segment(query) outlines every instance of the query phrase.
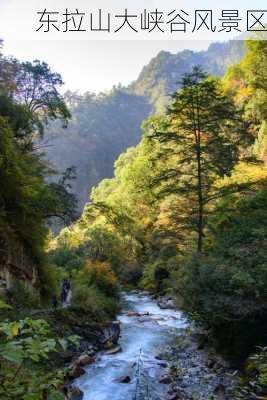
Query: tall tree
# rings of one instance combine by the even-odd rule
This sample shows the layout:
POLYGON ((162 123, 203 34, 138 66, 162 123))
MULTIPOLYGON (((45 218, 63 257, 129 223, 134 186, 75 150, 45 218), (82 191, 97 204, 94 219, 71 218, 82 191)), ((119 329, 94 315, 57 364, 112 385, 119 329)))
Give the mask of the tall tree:
POLYGON ((160 142, 162 147, 158 159, 166 158, 166 167, 156 179, 156 183, 161 186, 160 193, 166 195, 173 193, 177 193, 187 198, 187 202, 191 205, 191 215, 185 218, 191 220, 197 232, 197 251, 202 253, 203 241, 208 205, 211 200, 220 196, 220 191, 216 188, 215 183, 219 178, 229 174, 238 160, 240 139, 245 129, 238 112, 231 98, 225 96, 219 81, 206 75, 199 67, 195 67, 192 72, 184 75, 181 83, 181 87, 173 96, 173 100, 168 109, 167 116, 162 120, 151 120, 148 125, 150 130, 149 136, 160 142))
MULTIPOLYGON (((70 167, 57 182, 56 178, 48 180, 49 176, 55 175, 55 172, 36 148, 37 141, 35 140, 37 132, 42 132, 45 125, 49 120, 59 118, 66 119, 70 116, 66 106, 57 88, 63 83, 60 76, 51 72, 48 66, 37 62, 33 64, 27 63, 21 64, 17 61, 4 58, 0 55, 0 205, 0 266, 7 265, 10 269, 10 257, 16 256, 16 247, 13 243, 18 243, 32 259, 36 266, 41 265, 44 254, 44 241, 48 233, 47 222, 56 216, 68 224, 75 216, 76 199, 70 192, 70 182, 74 177, 73 171, 70 167)), ((25 275, 25 280, 30 278, 25 275)))
MULTIPOLYGON (((1 115, 9 116, 12 108, 19 107, 19 113, 21 117, 24 109, 23 122, 20 116, 19 131, 17 128, 16 133, 19 139, 24 144, 26 152, 30 148, 37 133, 43 135, 45 125, 54 120, 60 119, 65 127, 71 116, 66 105, 64 98, 59 92, 59 88, 63 85, 62 77, 57 73, 54 73, 46 63, 38 61, 21 63, 14 59, 10 59, 0 56, 0 94, 4 99, 1 98, 1 115)), ((16 116, 17 112, 15 110, 15 116, 12 116, 12 121, 16 121, 16 116)))

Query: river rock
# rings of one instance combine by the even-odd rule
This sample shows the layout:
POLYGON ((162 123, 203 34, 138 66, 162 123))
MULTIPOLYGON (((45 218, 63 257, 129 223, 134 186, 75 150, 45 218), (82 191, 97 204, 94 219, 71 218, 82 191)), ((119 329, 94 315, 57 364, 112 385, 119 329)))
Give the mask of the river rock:
POLYGON ((75 386, 71 386, 68 391, 68 399, 71 400, 82 400, 84 396, 84 394, 79 388, 75 386))
POLYGON ((114 382, 121 383, 130 383, 131 381, 131 380, 130 376, 126 375, 121 377, 120 377, 114 380, 114 382))
POLYGON ((160 353, 156 355, 155 358, 157 360, 161 360, 159 361, 164 360, 166 359, 166 354, 162 353, 160 353))
POLYGON ((105 342, 103 346, 105 350, 108 350, 114 347, 114 343, 112 341, 109 341, 105 342))
POLYGON ((216 361, 213 359, 208 358, 207 362, 206 363, 207 367, 211 369, 213 369, 216 365, 216 361))
POLYGON ((171 394, 168 398, 168 400, 181 400, 185 398, 181 396, 182 395, 178 393, 175 393, 171 394))
POLYGON ((225 398, 225 386, 222 384, 217 384, 219 385, 215 388, 214 393, 216 396, 218 400, 224 400, 225 398))
POLYGON ((167 368, 168 366, 167 362, 161 361, 157 363, 161 368, 167 368))
POLYGON ((86 373, 86 371, 79 365, 75 363, 72 366, 70 371, 69 374, 68 373, 70 379, 73 380, 78 378, 86 373))
POLYGON ((82 354, 86 354, 92 356, 94 356, 98 350, 98 348, 97 347, 92 345, 93 344, 88 343, 88 341, 81 341, 80 344, 79 348, 79 352, 82 354))
POLYGON ((120 322, 118 321, 114 321, 110 322, 106 328, 105 328, 101 338, 100 339, 101 343, 104 345, 109 342, 115 344, 117 344, 120 336, 120 322))
POLYGON ((168 400, 190 400, 191 398, 190 396, 185 393, 185 392, 180 386, 174 385, 171 391, 168 392, 169 395, 168 400))
POLYGON ((166 375, 165 375, 161 377, 159 381, 159 383, 164 384, 171 384, 172 382, 172 380, 170 376, 166 375))
POLYGON ((158 306, 162 309, 175 309, 175 307, 174 300, 172 298, 168 297, 161 297, 157 302, 158 306))
POLYGON ((80 356, 75 362, 75 364, 76 364, 83 367, 84 366, 88 365, 89 364, 90 364, 95 361, 95 357, 92 356, 87 354, 84 354, 80 356))
POLYGON ((129 317, 141 317, 150 316, 150 313, 148 312, 141 313, 132 311, 129 312, 128 311, 126 315, 129 317))
POLYGON ((112 355, 117 353, 121 351, 121 347, 118 345, 119 346, 114 347, 107 351, 106 350, 106 355, 112 355))
POLYGON ((129 313, 128 311, 126 315, 129 317, 137 317, 141 316, 141 314, 137 312, 130 311, 129 313))
POLYGON ((157 322, 146 316, 140 316, 142 317, 138 318, 138 322, 141 323, 146 323, 148 322, 152 324, 156 324, 157 322))

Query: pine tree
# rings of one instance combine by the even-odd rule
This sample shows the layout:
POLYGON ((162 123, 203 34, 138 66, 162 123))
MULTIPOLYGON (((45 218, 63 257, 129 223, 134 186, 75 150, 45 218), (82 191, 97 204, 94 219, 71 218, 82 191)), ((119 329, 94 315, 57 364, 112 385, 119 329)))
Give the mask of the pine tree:
POLYGON ((168 109, 167 116, 159 122, 158 119, 150 121, 150 131, 149 136, 161 143, 161 150, 157 159, 166 160, 166 168, 160 173, 155 182, 161 187, 161 194, 167 195, 171 193, 176 193, 185 197, 187 202, 191 204, 191 215, 186 216, 187 221, 191 221, 197 232, 197 251, 202 253, 203 245, 203 240, 207 214, 209 209, 208 205, 211 200, 220 196, 219 190, 215 188, 215 183, 219 178, 230 174, 239 157, 239 142, 245 130, 237 110, 231 98, 225 96, 219 81, 206 75, 199 67, 195 67, 192 72, 184 75, 182 80, 180 89, 174 94, 171 104, 168 109))

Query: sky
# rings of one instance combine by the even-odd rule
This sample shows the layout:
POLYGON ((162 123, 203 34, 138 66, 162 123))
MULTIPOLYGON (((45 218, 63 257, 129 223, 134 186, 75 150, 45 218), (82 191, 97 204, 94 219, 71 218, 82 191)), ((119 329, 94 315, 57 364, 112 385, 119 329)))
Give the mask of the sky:
POLYGON ((12 55, 21 60, 27 60, 31 61, 38 59, 47 62, 54 71, 58 72, 62 75, 65 85, 63 90, 79 91, 82 93, 86 91, 98 92, 111 89, 113 85, 121 84, 127 85, 137 78, 143 67, 145 65, 162 50, 169 51, 175 53, 187 48, 197 51, 208 48, 209 42, 203 42, 199 41, 195 42, 190 41, 186 43, 181 41, 110 41, 46 41, 10 41, 6 40, 4 43, 4 55, 12 55))
MULTIPOLYGON (((178 0, 147 0, 74 0, 33 0, 0 0, 0 38, 4 39, 4 54, 12 55, 21 60, 31 60, 38 59, 47 62, 53 70, 61 74, 65 83, 63 90, 68 90, 84 92, 89 91, 98 92, 108 90, 118 84, 127 85, 137 78, 143 67, 162 50, 176 53, 186 48, 198 51, 206 49, 210 43, 198 33, 192 41, 172 40, 165 40, 169 37, 164 34, 164 40, 143 40, 152 37, 145 32, 136 39, 133 32, 121 31, 119 36, 112 35, 100 36, 111 40, 88 40, 88 38, 95 39, 90 34, 82 36, 76 32, 65 35, 61 32, 54 31, 48 34, 36 31, 36 24, 38 24, 37 11, 47 7, 52 10, 59 9, 63 11, 67 7, 77 7, 81 10, 89 12, 101 8, 114 13, 127 7, 134 8, 139 11, 145 8, 160 7, 172 9, 172 7, 183 7, 188 10, 203 9, 238 9, 245 15, 247 9, 255 8, 260 9, 266 9, 266 0, 222 0, 218 3, 211 0, 178 0)), ((162 34, 158 31, 158 37, 162 38, 162 34)))

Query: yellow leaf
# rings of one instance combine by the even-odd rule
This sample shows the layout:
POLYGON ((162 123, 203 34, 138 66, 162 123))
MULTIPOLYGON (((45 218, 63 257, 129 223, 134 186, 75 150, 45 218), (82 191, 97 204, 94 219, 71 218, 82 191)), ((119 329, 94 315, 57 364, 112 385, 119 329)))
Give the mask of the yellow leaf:
POLYGON ((17 323, 13 323, 15 324, 12 324, 11 331, 13 337, 16 337, 19 333, 19 325, 17 323))

